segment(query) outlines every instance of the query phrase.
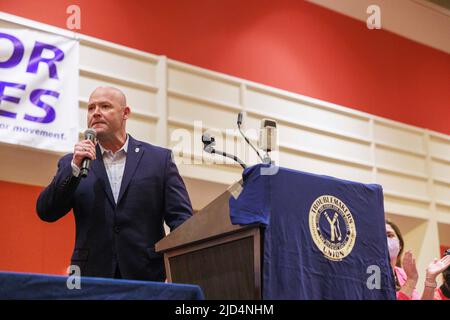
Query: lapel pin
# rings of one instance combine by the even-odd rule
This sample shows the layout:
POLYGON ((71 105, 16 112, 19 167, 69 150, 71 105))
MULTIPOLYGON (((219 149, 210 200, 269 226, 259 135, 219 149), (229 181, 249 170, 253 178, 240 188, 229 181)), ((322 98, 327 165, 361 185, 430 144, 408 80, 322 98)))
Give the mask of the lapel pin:
POLYGON ((138 153, 139 152, 139 148, 135 148, 135 152, 138 153))

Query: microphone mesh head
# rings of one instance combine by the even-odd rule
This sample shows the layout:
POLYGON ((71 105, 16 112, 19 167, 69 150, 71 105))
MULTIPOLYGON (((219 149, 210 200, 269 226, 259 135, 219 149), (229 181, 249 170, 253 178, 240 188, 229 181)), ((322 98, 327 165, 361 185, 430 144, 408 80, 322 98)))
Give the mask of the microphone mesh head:
POLYGON ((210 142, 211 138, 209 133, 205 132, 206 133, 203 133, 202 137, 202 141, 203 143, 208 142, 210 142))
POLYGON ((261 122, 261 128, 270 127, 276 128, 277 126, 277 122, 275 120, 269 119, 263 119, 261 122))
POLYGON ((85 137, 85 139, 90 139, 87 137, 91 136, 95 138, 96 136, 96 131, 94 129, 90 128, 89 128, 87 129, 86 129, 84 133, 85 137))
POLYGON ((272 151, 277 150, 278 146, 277 145, 277 127, 276 129, 277 124, 275 120, 269 119, 262 119, 261 123, 260 136, 258 143, 259 148, 265 151, 272 151))

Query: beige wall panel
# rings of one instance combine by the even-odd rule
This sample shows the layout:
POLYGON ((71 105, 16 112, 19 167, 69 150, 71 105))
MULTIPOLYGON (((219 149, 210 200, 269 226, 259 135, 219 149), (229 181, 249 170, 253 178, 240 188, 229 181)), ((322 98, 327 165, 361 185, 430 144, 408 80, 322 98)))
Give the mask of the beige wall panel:
POLYGON ((428 198, 427 185, 427 181, 422 179, 417 178, 413 178, 400 175, 396 175, 391 173, 387 173, 380 171, 377 177, 377 182, 383 185, 384 191, 399 193, 403 195, 409 195, 418 197, 423 198, 428 198))
POLYGON ((156 125, 156 121, 145 120, 139 117, 135 117, 131 116, 127 122, 127 132, 131 134, 134 138, 139 140, 154 144, 156 144, 157 138, 156 125))
POLYGON ((280 124, 278 127, 279 141, 281 145, 285 144, 321 154, 333 155, 338 157, 342 157, 346 159, 351 159, 368 163, 371 161, 370 144, 360 143, 348 140, 342 139, 338 137, 300 129, 280 124))
POLYGON ((298 170, 317 174, 333 176, 338 178, 366 183, 370 183, 372 180, 372 174, 370 169, 366 169, 355 166, 353 167, 340 163, 318 158, 308 155, 280 152, 280 165, 284 167, 291 168, 298 170))
MULTIPOLYGON (((247 116, 243 118, 243 122, 242 127, 241 127, 243 131, 249 139, 254 139, 256 143, 259 138, 261 124, 261 120, 266 117, 252 114, 247 114, 247 116)), ((280 128, 282 124, 283 123, 279 122, 277 124, 277 128, 280 128)), ((278 138, 280 135, 280 130, 278 130, 278 138)), ((283 140, 278 139, 278 143, 283 140)))
POLYGON ((431 213, 429 205, 427 203, 396 197, 391 196, 385 193, 384 194, 384 200, 385 212, 391 214, 396 214, 404 216, 410 216, 420 218, 425 218, 429 217, 431 213))
POLYGON ((436 199, 436 200, 445 202, 446 203, 450 203, 450 184, 441 183, 439 182, 435 182, 434 187, 434 191, 436 199))
POLYGON ((232 104, 239 104, 239 91, 240 89, 239 84, 232 83, 224 80, 222 81, 218 80, 207 75, 201 75, 194 73, 190 73, 175 67, 170 67, 168 73, 168 89, 195 96, 224 102, 232 104))
MULTIPOLYGON (((306 128, 299 128, 286 124, 282 122, 278 122, 277 126, 278 130, 278 141, 280 145, 287 145, 292 147, 328 155, 333 155, 337 157, 342 157, 346 159, 353 159, 356 161, 370 163, 371 161, 370 143, 358 142, 351 139, 347 139, 331 134, 324 133, 306 128)), ((251 115, 244 119, 245 125, 248 129, 243 131, 250 137, 254 138, 258 137, 262 117, 251 115)))
POLYGON ((226 130, 227 129, 235 129, 236 127, 237 112, 231 110, 214 107, 196 102, 173 97, 168 97, 168 114, 169 118, 179 120, 194 125, 194 121, 202 121, 204 131, 208 128, 214 128, 226 130))
POLYGON ((103 47, 102 49, 82 43, 80 46, 80 66, 94 71, 103 72, 108 75, 113 75, 118 78, 130 79, 151 85, 155 85, 156 81, 156 63, 150 60, 145 60, 126 53, 121 54, 116 50, 107 50, 103 47))
POLYGON ((375 160, 377 165, 381 165, 389 168, 408 171, 421 174, 426 174, 426 162, 425 157, 417 156, 399 151, 392 150, 378 146, 375 151, 375 160))
POLYGON ((431 166, 432 176, 433 178, 446 181, 450 183, 450 163, 448 162, 443 162, 435 160, 431 162, 431 166))
POLYGON ((80 75, 80 97, 87 100, 94 89, 99 86, 112 86, 117 88, 123 91, 127 98, 127 104, 132 108, 130 110, 145 113, 151 113, 156 114, 156 95, 154 92, 150 92, 135 88, 131 86, 127 86, 120 84, 114 83, 80 75))
POLYGON ((247 107, 253 110, 275 115, 306 125, 311 125, 331 132, 336 131, 367 139, 369 136, 369 131, 368 120, 355 116, 325 109, 318 106, 313 106, 305 104, 301 102, 271 94, 267 92, 262 92, 249 89, 246 95, 247 107))
POLYGON ((431 136, 430 139, 430 152, 431 156, 450 161, 450 139, 444 139, 437 137, 431 136))
POLYGON ((375 142, 379 142, 414 152, 418 152, 422 153, 425 152, 425 142, 422 134, 408 129, 400 126, 383 123, 376 121, 374 128, 374 134, 375 142))

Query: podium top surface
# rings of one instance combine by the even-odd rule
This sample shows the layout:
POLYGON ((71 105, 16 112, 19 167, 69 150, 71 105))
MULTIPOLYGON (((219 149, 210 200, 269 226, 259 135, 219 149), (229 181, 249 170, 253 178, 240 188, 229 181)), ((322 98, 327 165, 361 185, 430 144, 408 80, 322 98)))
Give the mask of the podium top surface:
MULTIPOLYGON (((383 200, 383 193, 381 185, 377 184, 366 184, 358 182, 346 180, 324 175, 319 175, 276 166, 270 166, 260 164, 244 169, 242 191, 230 198, 230 210, 231 220, 233 224, 245 225, 255 223, 269 224, 272 206, 280 201, 284 203, 293 201, 300 198, 308 201, 302 201, 302 204, 310 203, 321 196, 327 195, 339 198, 346 203, 353 204, 359 203, 365 198, 365 205, 374 209, 378 208, 384 215, 383 200)), ((304 208, 304 212, 309 211, 309 208, 304 208)))

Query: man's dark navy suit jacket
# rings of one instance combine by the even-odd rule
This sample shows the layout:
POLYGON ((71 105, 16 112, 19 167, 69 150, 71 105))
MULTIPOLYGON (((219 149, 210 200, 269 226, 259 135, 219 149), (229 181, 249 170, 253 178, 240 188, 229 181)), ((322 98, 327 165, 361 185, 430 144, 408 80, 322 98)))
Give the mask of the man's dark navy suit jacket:
POLYGON ((59 160, 57 173, 50 185, 41 193, 37 201, 37 213, 42 220, 49 222, 56 221, 73 209, 76 226, 76 239, 71 264, 80 266, 82 276, 105 277, 114 277, 117 262, 122 276, 127 279, 164 281, 165 275, 162 255, 155 252, 154 245, 165 235, 163 221, 173 230, 192 215, 191 203, 183 181, 172 158, 170 150, 135 140, 129 135, 128 152, 121 186, 117 204, 115 203, 99 146, 96 147, 96 160, 92 162, 91 170, 86 178, 73 177, 71 164, 72 154, 66 155, 59 160))

